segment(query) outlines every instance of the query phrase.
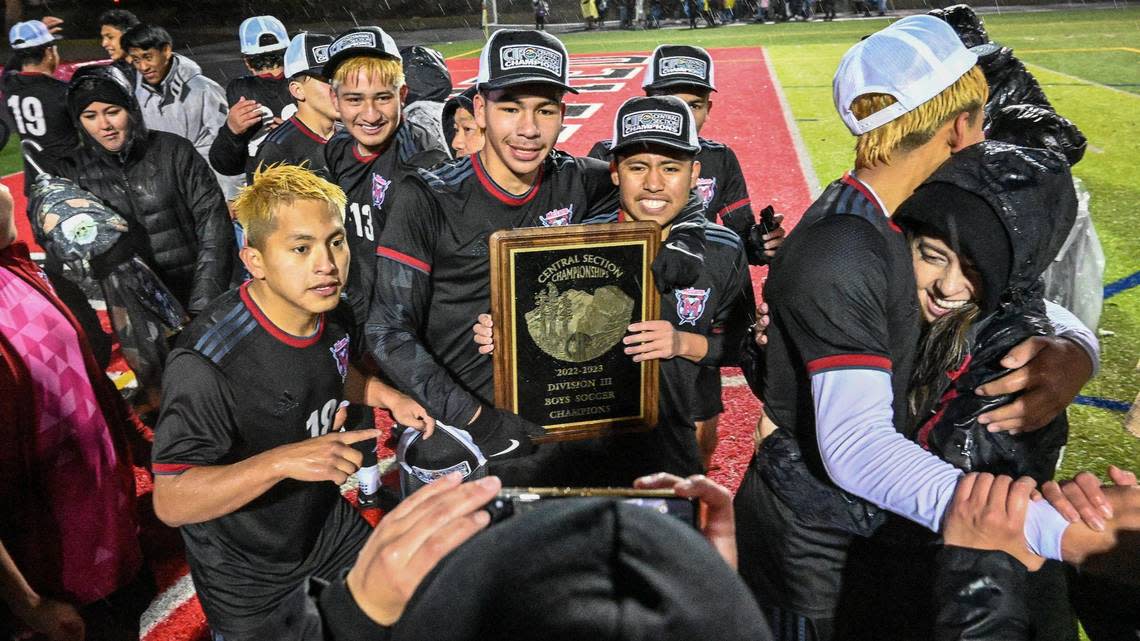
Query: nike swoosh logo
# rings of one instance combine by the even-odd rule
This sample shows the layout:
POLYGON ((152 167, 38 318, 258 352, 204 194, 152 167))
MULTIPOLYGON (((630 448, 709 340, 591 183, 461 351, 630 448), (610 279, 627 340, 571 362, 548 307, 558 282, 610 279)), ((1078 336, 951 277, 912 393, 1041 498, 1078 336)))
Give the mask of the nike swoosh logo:
POLYGON ((518 448, 520 444, 519 440, 510 439, 510 445, 501 451, 497 453, 489 455, 489 458, 500 456, 508 453, 518 448))

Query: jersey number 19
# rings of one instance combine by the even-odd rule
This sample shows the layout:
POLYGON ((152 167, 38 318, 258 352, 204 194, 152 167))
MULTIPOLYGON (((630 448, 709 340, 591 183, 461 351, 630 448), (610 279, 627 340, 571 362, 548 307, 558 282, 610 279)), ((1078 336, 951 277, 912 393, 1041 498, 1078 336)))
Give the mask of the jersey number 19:
POLYGON ((14 95, 9 98, 7 103, 19 130, 22 135, 43 136, 46 132, 46 122, 41 101, 37 98, 32 96, 24 97, 14 95))

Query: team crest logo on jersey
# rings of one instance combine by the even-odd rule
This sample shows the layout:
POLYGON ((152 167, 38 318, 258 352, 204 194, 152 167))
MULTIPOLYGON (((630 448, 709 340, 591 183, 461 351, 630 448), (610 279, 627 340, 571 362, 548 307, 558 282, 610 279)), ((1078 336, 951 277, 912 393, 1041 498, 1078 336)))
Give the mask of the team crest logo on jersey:
POLYGON ((345 336, 338 340, 330 349, 331 352, 342 380, 346 378, 348 370, 349 354, 349 337, 345 336))
POLYGON ((701 79, 706 78, 708 66, 706 62, 697 58, 685 56, 672 56, 660 59, 658 73, 659 76, 684 75, 692 76, 701 79))
POLYGON ((391 181, 378 174, 373 173, 372 176, 372 197, 374 206, 378 209, 383 205, 386 195, 387 190, 391 184, 391 181))
POLYGON ((547 227, 564 226, 569 225, 573 215, 573 205, 563 208, 550 211, 540 217, 540 222, 542 226, 547 227))
POLYGON ((716 192, 716 177, 711 178, 699 178, 696 187, 697 194, 704 206, 708 206, 714 197, 716 192))
POLYGON ((677 300, 677 313, 680 320, 679 325, 689 324, 694 326, 704 313, 711 289, 685 288, 687 289, 675 290, 675 296, 677 300))
POLYGON ((516 45, 503 47, 500 51, 500 69, 505 70, 527 67, 539 69, 556 76, 562 76, 563 58, 562 53, 546 47, 534 45, 516 45))

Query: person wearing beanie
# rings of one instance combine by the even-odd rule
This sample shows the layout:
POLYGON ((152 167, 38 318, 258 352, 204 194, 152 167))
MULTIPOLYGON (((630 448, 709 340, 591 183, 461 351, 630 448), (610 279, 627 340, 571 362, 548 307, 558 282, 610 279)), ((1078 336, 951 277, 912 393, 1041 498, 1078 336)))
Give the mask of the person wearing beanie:
MULTIPOLYGON (((1066 326, 1078 322, 1061 307, 1043 301, 1041 275, 1054 258, 1076 217, 1077 201, 1068 164, 1059 153, 986 140, 954 155, 904 202, 894 217, 911 243, 923 328, 918 357, 908 392, 913 438, 924 448, 963 471, 1030 477, 1040 485, 1052 480, 1068 433, 1067 417, 1063 411, 1041 428, 1023 433, 991 432, 976 420, 982 413, 1015 400, 1018 395, 980 396, 972 391, 1010 371, 1001 362, 1007 351, 1028 338, 1066 333, 1066 326)), ((1028 601, 1028 619, 1040 639, 1076 639, 1076 620, 1068 601, 1064 566, 1054 560, 1027 576, 1027 589, 1038 597, 1028 601)), ((930 581, 917 568, 930 567, 934 547, 892 546, 888 540, 883 547, 899 564, 878 564, 881 603, 914 602, 913 614, 921 612, 930 581)))
MULTIPOLYGON (((773 261, 763 296, 771 311, 760 390, 766 408, 757 431, 758 447, 736 498, 741 574, 778 620, 810 631, 818 640, 860 635, 859 625, 885 626, 902 637, 930 638, 930 619, 901 608, 868 611, 859 604, 874 592, 859 571, 874 572, 876 546, 870 539, 894 513, 899 525, 937 533, 962 471, 918 446, 913 437, 906 393, 916 361, 921 319, 910 246, 891 215, 950 155, 980 141, 987 86, 974 54, 968 51, 948 24, 932 16, 910 16, 856 43, 842 58, 834 80, 834 99, 841 119, 857 137, 855 169, 830 185, 808 210, 773 261), (871 560, 857 568, 851 564, 857 559, 871 560), (881 617, 898 611, 887 623, 881 617)), ((1020 401, 983 414, 978 420, 995 430, 1036 430, 1061 413, 1092 373, 1097 357, 1092 333, 1082 326, 1071 331, 1089 340, 1036 336, 1016 345, 1009 353, 1021 372, 991 382, 982 390, 989 395, 1021 392, 1020 401)), ((1063 559, 1062 537, 1081 531, 1047 502, 1032 503, 1024 529, 1029 547, 1043 557, 1063 559)), ((929 303, 939 310, 953 308, 958 303, 936 298, 929 303)))
POLYGON ((139 255, 151 267, 192 317, 228 288, 235 250, 228 209, 208 164, 185 138, 148 128, 126 78, 115 67, 83 67, 71 80, 66 103, 73 122, 80 131, 78 149, 60 164, 59 172, 127 219, 139 255))

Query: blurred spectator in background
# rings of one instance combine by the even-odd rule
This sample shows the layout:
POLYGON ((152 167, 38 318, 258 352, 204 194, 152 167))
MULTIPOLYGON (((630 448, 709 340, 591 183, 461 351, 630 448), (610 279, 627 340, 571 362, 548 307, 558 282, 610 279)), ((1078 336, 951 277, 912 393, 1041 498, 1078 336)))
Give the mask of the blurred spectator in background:
POLYGON ((599 17, 596 5, 594 0, 580 0, 580 9, 587 30, 593 29, 599 17))
POLYGON ((135 79, 135 70, 127 58, 127 54, 121 45, 121 38, 124 33, 140 23, 138 19, 132 12, 122 9, 111 9, 102 13, 99 18, 101 47, 105 50, 112 61, 112 65, 119 69, 133 83, 135 79))
POLYGON ((135 513, 135 484, 128 444, 143 444, 139 425, 93 355, 80 324, 54 292, 37 265, 30 259, 28 245, 16 240, 12 198, 6 186, 0 185, 0 416, 0 510, 6 516, 0 522, 0 639, 23 638, 28 630, 49 639, 139 639, 139 618, 155 594, 153 578, 144 568, 135 513))
POLYGON ((535 24, 535 28, 538 30, 545 30, 545 21, 550 9, 549 2, 546 0, 534 0, 535 24))
POLYGON ((451 98, 445 106, 442 117, 444 133, 454 158, 459 158, 477 153, 483 148, 485 131, 475 121, 473 101, 477 88, 473 86, 463 92, 451 98))
POLYGON ((442 54, 434 48, 416 45, 400 48, 403 70, 408 91, 402 113, 405 120, 420 125, 429 132, 434 139, 434 145, 441 149, 446 149, 448 140, 442 128, 442 113, 452 87, 452 78, 442 54))
MULTIPOLYGON (((186 57, 173 52, 171 35, 161 27, 144 23, 133 27, 123 35, 120 41, 138 75, 134 85, 134 94, 139 104, 146 127, 152 130, 171 133, 189 140, 203 159, 208 160, 210 148, 220 128, 226 125, 228 109, 223 90, 217 83, 203 75, 198 64, 186 57)), ((240 182, 215 171, 215 178, 228 199, 235 195, 240 182)))
POLYGON ((225 126, 219 129, 209 151, 209 161, 215 171, 226 176, 241 176, 248 179, 256 168, 256 157, 260 146, 272 129, 294 114, 296 110, 284 70, 284 56, 290 41, 285 28, 278 18, 266 15, 246 18, 239 27, 240 48, 244 64, 250 74, 231 80, 226 87, 226 99, 229 109, 225 126))

